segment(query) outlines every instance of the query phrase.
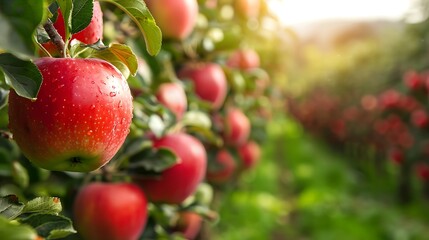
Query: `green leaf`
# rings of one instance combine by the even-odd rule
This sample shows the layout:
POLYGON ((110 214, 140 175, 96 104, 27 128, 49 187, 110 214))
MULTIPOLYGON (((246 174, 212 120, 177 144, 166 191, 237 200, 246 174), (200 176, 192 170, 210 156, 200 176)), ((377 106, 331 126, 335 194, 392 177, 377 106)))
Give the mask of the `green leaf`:
POLYGON ((59 4, 60 10, 62 14, 64 19, 65 29, 65 39, 67 42, 69 38, 70 40, 71 35, 72 23, 73 1, 72 0, 57 0, 58 4, 59 4))
POLYGON ((166 130, 166 126, 160 116, 156 115, 157 114, 153 114, 149 117, 149 121, 148 123, 149 129, 156 135, 154 136, 160 137, 163 135, 165 130, 166 130))
POLYGON ((72 34, 77 33, 81 31, 87 27, 90 23, 92 18, 93 12, 93 0, 73 0, 73 6, 71 24, 71 32, 72 34))
POLYGON ((205 219, 214 223, 215 221, 216 223, 219 219, 219 214, 212 210, 207 206, 201 205, 193 205, 185 210, 190 211, 197 213, 205 219))
MULTIPOLYGON (((8 98, 9 92, 9 91, 2 88, 0 88, 0 109, 1 109, 7 105, 8 98)), ((1 70, 0 73, 0 75, 4 75, 3 76, 5 75, 1 74, 1 70)))
POLYGON ((55 1, 57 0, 49 0, 52 2, 49 5, 49 11, 50 15, 53 15, 48 17, 50 18, 50 19, 53 23, 56 22, 56 21, 58 17, 58 11, 59 7, 57 2, 55 1))
POLYGON ((40 26, 36 29, 37 35, 36 33, 36 38, 38 43, 46 43, 50 41, 50 39, 47 33, 43 27, 44 26, 40 26))
POLYGON ((14 181, 19 187, 24 188, 28 187, 29 182, 29 178, 28 171, 17 161, 13 161, 11 165, 11 171, 14 181))
POLYGON ((16 0, 12 1, 8 0, 0 0, 0 48, 13 53, 22 58, 29 58, 33 57, 36 48, 32 37, 37 27, 43 21, 46 7, 45 5, 45 1, 23 0, 16 0))
POLYGON ((1 197, 0 200, 0 215, 6 218, 10 219, 14 219, 21 214, 24 207, 24 204, 23 204, 18 201, 18 197, 15 195, 6 195, 8 196, 1 197))
POLYGON ((194 126, 187 126, 185 131, 191 134, 197 135, 204 140, 204 141, 214 145, 220 147, 223 145, 223 141, 221 137, 213 132, 212 130, 204 127, 194 126))
POLYGON ((71 234, 76 233, 76 231, 73 227, 72 223, 70 219, 63 216, 48 214, 33 214, 28 217, 20 220, 21 223, 27 224, 31 226, 36 230, 39 235, 48 239, 54 239, 63 238, 71 234))
POLYGON ((130 72, 134 77, 138 68, 138 64, 136 55, 134 54, 130 47, 122 44, 117 44, 115 43, 104 49, 97 50, 93 49, 92 54, 91 52, 90 57, 102 59, 109 62, 121 71, 125 78, 129 78, 130 72))
POLYGON ((127 157, 131 157, 131 156, 136 154, 144 149, 151 148, 152 146, 152 141, 151 141, 146 138, 142 137, 138 137, 138 138, 131 139, 127 139, 123 146, 123 150, 121 154, 121 157, 125 158, 127 157))
POLYGON ((210 129, 212 125, 212 123, 209 116, 204 112, 200 111, 189 111, 185 113, 182 120, 182 124, 186 126, 192 126, 202 128, 210 129))
POLYGON ((36 98, 42 82, 42 76, 36 65, 32 62, 27 60, 22 60, 9 53, 0 54, 0 70, 2 70, 5 75, 6 82, 10 86, 15 90, 17 94, 23 97, 36 100, 36 98))
POLYGON ((156 149, 150 148, 152 149, 147 149, 133 156, 130 163, 129 167, 133 172, 142 173, 151 172, 160 173, 165 170, 175 165, 179 160, 175 154, 171 150, 164 148, 156 149))
POLYGON ((149 54, 153 56, 157 54, 160 51, 162 42, 162 36, 161 31, 156 24, 154 19, 143 1, 129 0, 99 0, 114 4, 126 13, 136 24, 142 33, 144 37, 146 44, 146 48, 149 54))
POLYGON ((20 225, 19 223, 15 222, 11 222, 3 217, 0 216, 0 235, 2 240, 34 240, 38 238, 38 236, 35 230, 28 226, 24 225, 20 225))
POLYGON ((59 198, 55 197, 48 197, 44 196, 46 197, 38 197, 33 199, 28 202, 27 203, 23 210, 23 213, 38 213, 53 214, 57 214, 62 211, 62 206, 59 198))

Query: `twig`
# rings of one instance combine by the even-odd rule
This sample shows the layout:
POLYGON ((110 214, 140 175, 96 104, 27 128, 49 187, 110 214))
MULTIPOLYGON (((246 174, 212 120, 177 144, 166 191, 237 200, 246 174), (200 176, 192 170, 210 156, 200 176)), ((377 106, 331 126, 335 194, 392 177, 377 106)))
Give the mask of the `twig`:
POLYGON ((66 56, 65 52, 65 44, 62 38, 53 25, 52 21, 49 18, 43 26, 47 33, 53 43, 57 48, 58 49, 61 56, 66 56))

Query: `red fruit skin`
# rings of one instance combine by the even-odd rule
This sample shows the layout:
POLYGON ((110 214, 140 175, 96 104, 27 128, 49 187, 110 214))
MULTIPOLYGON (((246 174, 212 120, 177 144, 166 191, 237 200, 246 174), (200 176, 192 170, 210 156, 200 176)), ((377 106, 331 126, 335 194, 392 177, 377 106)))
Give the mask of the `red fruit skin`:
POLYGON ((221 169, 212 169, 208 168, 206 178, 209 183, 216 184, 222 184, 228 182, 232 177, 234 173, 236 168, 236 164, 234 159, 230 153, 226 150, 220 150, 216 155, 215 159, 218 165, 220 165, 221 169))
POLYGON ((421 163, 416 166, 416 171, 419 178, 423 181, 428 181, 429 179, 429 165, 425 163, 421 163))
POLYGON ((428 127, 429 123, 429 117, 427 113, 423 110, 416 110, 412 112, 411 116, 411 120, 414 125, 418 128, 424 128, 428 127))
POLYGON ((403 151, 399 149, 393 149, 389 152, 389 156, 391 160, 392 161, 396 164, 401 165, 404 160, 405 159, 403 151))
POLYGON ((92 183, 85 186, 81 189, 76 197, 73 210, 74 214, 74 224, 80 235, 87 240, 137 240, 143 231, 147 220, 147 200, 142 190, 137 185, 130 183, 92 183))
MULTIPOLYGON (((93 15, 91 21, 87 27, 81 31, 72 35, 71 40, 76 39, 80 41, 85 44, 93 44, 103 37, 103 15, 99 1, 94 1, 93 15)), ((54 24, 55 28, 65 41, 65 33, 64 18, 59 8, 58 10, 58 15, 57 19, 54 24)), ((58 49, 56 47, 52 42, 48 42, 41 45, 52 55, 55 56, 59 55, 58 49)))
POLYGON ((258 144, 252 141, 249 141, 243 145, 238 148, 238 152, 242 162, 243 169, 249 169, 255 166, 260 159, 261 153, 261 152, 260 148, 258 144))
POLYGON ((86 172, 94 170, 106 164, 116 153, 123 143, 129 131, 132 117, 132 97, 127 82, 120 72, 112 65, 106 61, 95 59, 48 58, 42 58, 35 61, 43 77, 43 81, 36 102, 19 96, 12 89, 9 96, 9 127, 15 140, 26 157, 36 165, 49 170, 86 172))
POLYGON ((176 226, 173 230, 173 231, 182 233, 183 235, 187 240, 191 240, 195 239, 199 232, 201 228, 202 224, 202 217, 196 213, 192 212, 181 212, 180 215, 178 222, 176 226))
POLYGON ((247 140, 249 136, 251 127, 250 122, 246 115, 240 110, 236 108, 230 108, 227 112, 224 127, 224 141, 228 144, 234 146, 238 146, 244 144, 247 140))
POLYGON ((236 51, 231 54, 231 55, 228 59, 226 64, 230 67, 239 69, 244 70, 248 70, 252 69, 257 68, 260 66, 260 61, 259 56, 254 50, 248 49, 243 49, 236 51))
POLYGON ((219 65, 212 63, 202 63, 200 64, 191 64, 184 67, 177 75, 182 79, 187 79, 193 81, 194 85, 195 93, 203 100, 207 101, 211 103, 213 109, 216 110, 220 108, 225 100, 226 95, 227 91, 227 83, 225 75, 222 69, 219 65))
POLYGON ((175 39, 182 40, 189 36, 193 29, 197 21, 198 13, 198 4, 196 0, 145 0, 145 1, 157 24, 161 30, 164 38, 170 38, 175 39))
MULTIPOLYGON (((103 15, 99 1, 94 1, 93 15, 90 24, 86 28, 81 31, 77 33, 73 34, 71 40, 76 39, 86 44, 91 44, 95 43, 100 39, 102 39, 103 33, 103 15)), ((64 19, 62 13, 58 8, 58 16, 54 26, 63 39, 65 41, 65 30, 64 19)))
POLYGON ((165 106, 169 109, 175 114, 177 119, 180 120, 182 117, 187 108, 187 101, 186 94, 182 86, 176 83, 163 83, 165 84, 161 84, 157 92, 156 96, 159 102, 165 106))
POLYGON ((151 202, 158 203, 179 204, 196 191, 198 185, 203 179, 205 175, 207 166, 207 158, 205 149, 201 142, 195 138, 185 133, 176 133, 174 134, 168 135, 160 139, 155 139, 153 143, 153 148, 166 148, 175 153, 178 158, 178 163, 170 168, 166 169, 159 178, 149 178, 136 180, 143 189, 151 202))
POLYGON ((379 100, 381 108, 384 109, 388 109, 397 108, 399 105, 401 97, 401 94, 395 90, 394 89, 391 89, 387 90, 380 95, 380 100, 379 100))
POLYGON ((410 90, 415 91, 419 90, 420 89, 425 89, 425 82, 423 79, 417 72, 413 71, 410 71, 405 74, 404 79, 405 84, 410 90))

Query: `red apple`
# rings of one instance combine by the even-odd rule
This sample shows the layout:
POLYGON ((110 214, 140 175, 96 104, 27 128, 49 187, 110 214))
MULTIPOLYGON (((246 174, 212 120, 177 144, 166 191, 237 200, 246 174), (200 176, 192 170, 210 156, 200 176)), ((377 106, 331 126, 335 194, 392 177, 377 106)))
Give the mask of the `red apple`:
POLYGON ((194 212, 181 212, 179 218, 179 219, 176 225, 173 229, 174 232, 178 232, 182 233, 186 240, 191 240, 195 239, 199 232, 201 228, 202 224, 202 217, 198 214, 194 212))
POLYGON ((159 102, 165 106, 169 109, 175 114, 177 119, 181 119, 183 115, 187 108, 187 100, 185 92, 182 86, 176 83, 165 83, 160 85, 157 92, 156 96, 159 102))
POLYGON ((404 80, 405 84, 409 89, 413 91, 417 91, 420 89, 425 89, 425 82, 422 76, 421 76, 415 71, 408 71, 404 76, 404 80))
POLYGON ((388 89, 380 95, 379 103, 383 110, 384 109, 390 109, 398 107, 402 95, 397 91, 393 89, 388 89))
POLYGON ((164 38, 170 38, 177 39, 181 40, 186 38, 192 31, 197 21, 198 13, 198 4, 196 0, 145 0, 145 1, 157 24, 161 30, 164 38))
POLYGON ((401 149, 396 148, 389 150, 389 156, 390 160, 394 162, 394 163, 399 165, 403 162, 405 158, 404 153, 401 149))
POLYGON ((112 159, 123 143, 129 131, 132 117, 132 97, 126 80, 120 72, 112 65, 106 61, 95 59, 49 58, 42 58, 35 61, 44 79, 35 102, 19 96, 12 90, 9 97, 9 126, 15 140, 21 149, 24 155, 36 165, 49 170, 86 172, 94 170, 102 166, 112 159))
POLYGON ((233 52, 231 55, 228 59, 226 64, 230 67, 239 69, 243 70, 247 70, 257 68, 260 66, 260 61, 259 56, 254 50, 250 49, 243 49, 233 52))
MULTIPOLYGON (((93 15, 91 20, 89 24, 86 28, 79 32, 72 35, 71 40, 76 39, 80 41, 85 44, 94 44, 103 37, 103 14, 99 2, 95 0, 93 7, 93 15)), ((65 41, 65 29, 64 18, 59 8, 58 10, 58 15, 57 19, 54 24, 54 26, 63 39, 65 41)), ((58 55, 58 51, 52 42, 42 44, 50 53, 54 55, 58 55)))
POLYGON ((425 112, 427 111, 423 110, 419 109, 421 110, 416 110, 412 112, 411 116, 411 120, 414 126, 418 127, 419 128, 426 128, 429 124, 429 115, 425 112))
POLYGON ((420 102, 417 99, 412 96, 402 96, 400 99, 397 107, 402 110, 407 112, 411 112, 417 109, 422 107, 420 102))
POLYGON ((234 173, 236 168, 236 164, 234 159, 230 153, 227 150, 223 149, 218 152, 214 160, 216 161, 216 165, 213 166, 213 168, 208 167, 207 171, 207 175, 206 177, 208 182, 215 184, 222 184, 227 182, 230 180, 234 173))
POLYGON ((232 145, 238 146, 244 144, 247 140, 249 136, 251 127, 250 122, 246 115, 238 108, 229 108, 226 115, 224 126, 224 139, 227 144, 232 145))
POLYGON ((82 188, 77 195, 74 204, 73 213, 74 211, 74 223, 79 233, 84 239, 91 240, 138 240, 144 229, 147 219, 147 200, 142 190, 137 185, 130 183, 90 183, 82 188))
POLYGON ((207 101, 211 103, 214 110, 219 109, 223 103, 225 99, 227 91, 227 83, 225 75, 221 67, 214 63, 199 63, 197 64, 189 64, 184 67, 178 74, 181 79, 193 81, 196 94, 203 100, 207 101))
MULTIPOLYGON (((90 24, 86 28, 81 31, 77 33, 73 34, 71 39, 76 39, 86 44, 91 44, 95 43, 102 38, 103 34, 103 14, 99 2, 95 1, 93 6, 93 15, 90 24)), ((58 10, 58 17, 54 25, 54 26, 62 37, 65 41, 65 28, 64 19, 62 14, 60 10, 58 10)))
POLYGON ((253 167, 260 160, 261 152, 259 145, 255 142, 253 141, 249 141, 238 148, 239 155, 241 160, 242 160, 242 165, 244 169, 249 169, 253 167))
POLYGON ((428 181, 429 179, 429 165, 426 163, 419 163, 416 167, 416 172, 418 177, 423 181, 428 181))
POLYGON ((185 133, 176 133, 174 134, 168 135, 160 139, 155 139, 153 143, 153 148, 165 148, 171 150, 178 158, 178 163, 170 168, 166 169, 159 178, 147 178, 136 180, 146 193, 150 201, 157 203, 179 204, 184 201, 187 197, 194 193, 198 185, 203 179, 206 172, 207 160, 205 148, 199 140, 185 133))
POLYGON ((234 8, 236 12, 240 17, 249 18, 254 17, 258 17, 260 9, 260 0, 234 0, 234 8))

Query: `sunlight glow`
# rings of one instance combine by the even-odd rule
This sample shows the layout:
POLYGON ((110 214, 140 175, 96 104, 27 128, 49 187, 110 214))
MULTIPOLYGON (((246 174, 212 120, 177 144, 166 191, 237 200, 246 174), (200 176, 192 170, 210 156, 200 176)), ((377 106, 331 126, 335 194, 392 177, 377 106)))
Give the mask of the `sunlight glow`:
POLYGON ((323 20, 334 19, 343 19, 347 20, 364 19, 382 19, 397 20, 401 19, 410 8, 413 3, 413 0, 270 0, 269 3, 270 7, 280 18, 285 25, 295 25, 323 20))

